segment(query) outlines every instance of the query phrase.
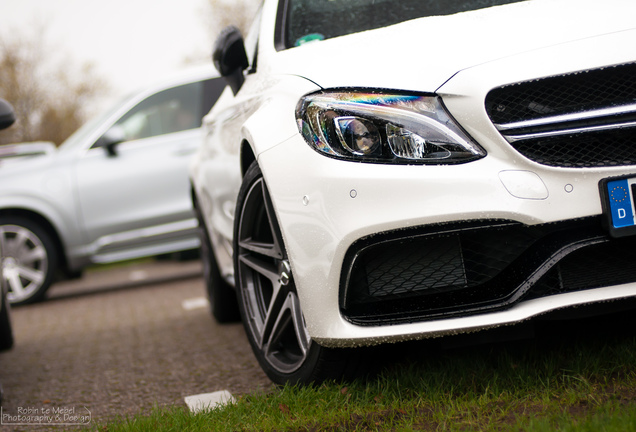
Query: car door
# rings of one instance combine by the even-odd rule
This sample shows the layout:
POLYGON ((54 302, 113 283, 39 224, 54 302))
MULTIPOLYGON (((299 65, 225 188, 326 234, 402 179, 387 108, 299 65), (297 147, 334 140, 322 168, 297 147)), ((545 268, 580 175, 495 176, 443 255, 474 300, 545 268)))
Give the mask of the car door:
POLYGON ((179 243, 196 247, 196 222, 193 216, 187 171, 190 159, 201 142, 201 119, 209 110, 225 85, 218 78, 173 87, 154 94, 139 103, 116 121, 103 137, 98 140, 76 164, 77 188, 81 215, 91 254, 96 262, 105 262, 187 248, 179 247, 179 243), (106 151, 102 147, 106 136, 118 136, 121 142, 106 151))

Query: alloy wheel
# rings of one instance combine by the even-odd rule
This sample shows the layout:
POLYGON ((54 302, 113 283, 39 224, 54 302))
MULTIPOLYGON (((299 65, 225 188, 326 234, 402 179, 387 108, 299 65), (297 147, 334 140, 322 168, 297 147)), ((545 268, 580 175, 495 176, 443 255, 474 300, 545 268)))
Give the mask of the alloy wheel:
POLYGON ((281 374, 291 374, 300 368, 307 358, 311 344, 297 294, 290 264, 284 246, 281 234, 263 177, 259 175, 249 186, 240 205, 237 235, 237 261, 239 298, 243 312, 244 324, 254 344, 269 367, 281 374))
POLYGON ((12 303, 19 303, 31 298, 39 292, 46 280, 49 269, 49 262, 47 250, 41 239, 29 229, 16 225, 0 225, 0 239, 2 254, 1 267, 2 275, 9 287, 8 300, 12 303))

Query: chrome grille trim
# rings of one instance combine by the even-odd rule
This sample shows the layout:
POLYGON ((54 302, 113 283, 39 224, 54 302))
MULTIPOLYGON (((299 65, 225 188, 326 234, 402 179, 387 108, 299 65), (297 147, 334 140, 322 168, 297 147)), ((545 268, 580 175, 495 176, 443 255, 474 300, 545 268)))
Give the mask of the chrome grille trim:
POLYGON ((532 139, 578 134, 608 130, 629 128, 636 127, 636 103, 622 106, 592 110, 592 111, 561 115, 505 124, 495 124, 495 126, 509 143, 532 139))
POLYGON ((559 136, 579 134, 602 131, 623 129, 636 127, 636 122, 630 122, 628 123, 614 124, 601 126, 587 127, 572 129, 554 130, 556 131, 521 135, 504 135, 508 142, 512 143, 532 139, 554 137, 559 136))

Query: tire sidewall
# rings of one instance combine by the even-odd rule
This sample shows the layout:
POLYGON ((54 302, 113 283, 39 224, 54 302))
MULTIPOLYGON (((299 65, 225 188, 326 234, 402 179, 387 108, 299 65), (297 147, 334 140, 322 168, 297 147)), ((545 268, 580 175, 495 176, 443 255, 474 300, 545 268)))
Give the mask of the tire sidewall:
POLYGON ((2 284, 0 284, 0 288, 2 291, 0 294, 2 297, 2 304, 0 308, 0 351, 8 350, 13 347, 14 342, 14 338, 12 324, 11 320, 10 307, 6 294, 6 290, 2 284))

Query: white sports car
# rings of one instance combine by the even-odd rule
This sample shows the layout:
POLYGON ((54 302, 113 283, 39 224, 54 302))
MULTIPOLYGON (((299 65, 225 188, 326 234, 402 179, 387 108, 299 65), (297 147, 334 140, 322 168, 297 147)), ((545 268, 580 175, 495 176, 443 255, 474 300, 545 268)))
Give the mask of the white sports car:
POLYGON ((474 331, 518 323, 551 311, 612 301, 615 308, 636 296, 636 226, 634 203, 636 182, 636 3, 632 0, 453 0, 265 0, 253 27, 245 39, 230 27, 220 35, 212 59, 230 85, 204 120, 207 136, 191 167, 195 205, 201 221, 208 287, 214 315, 221 321, 234 319, 238 310, 259 363, 274 382, 305 382, 341 377, 354 366, 356 350, 346 348, 474 331))

